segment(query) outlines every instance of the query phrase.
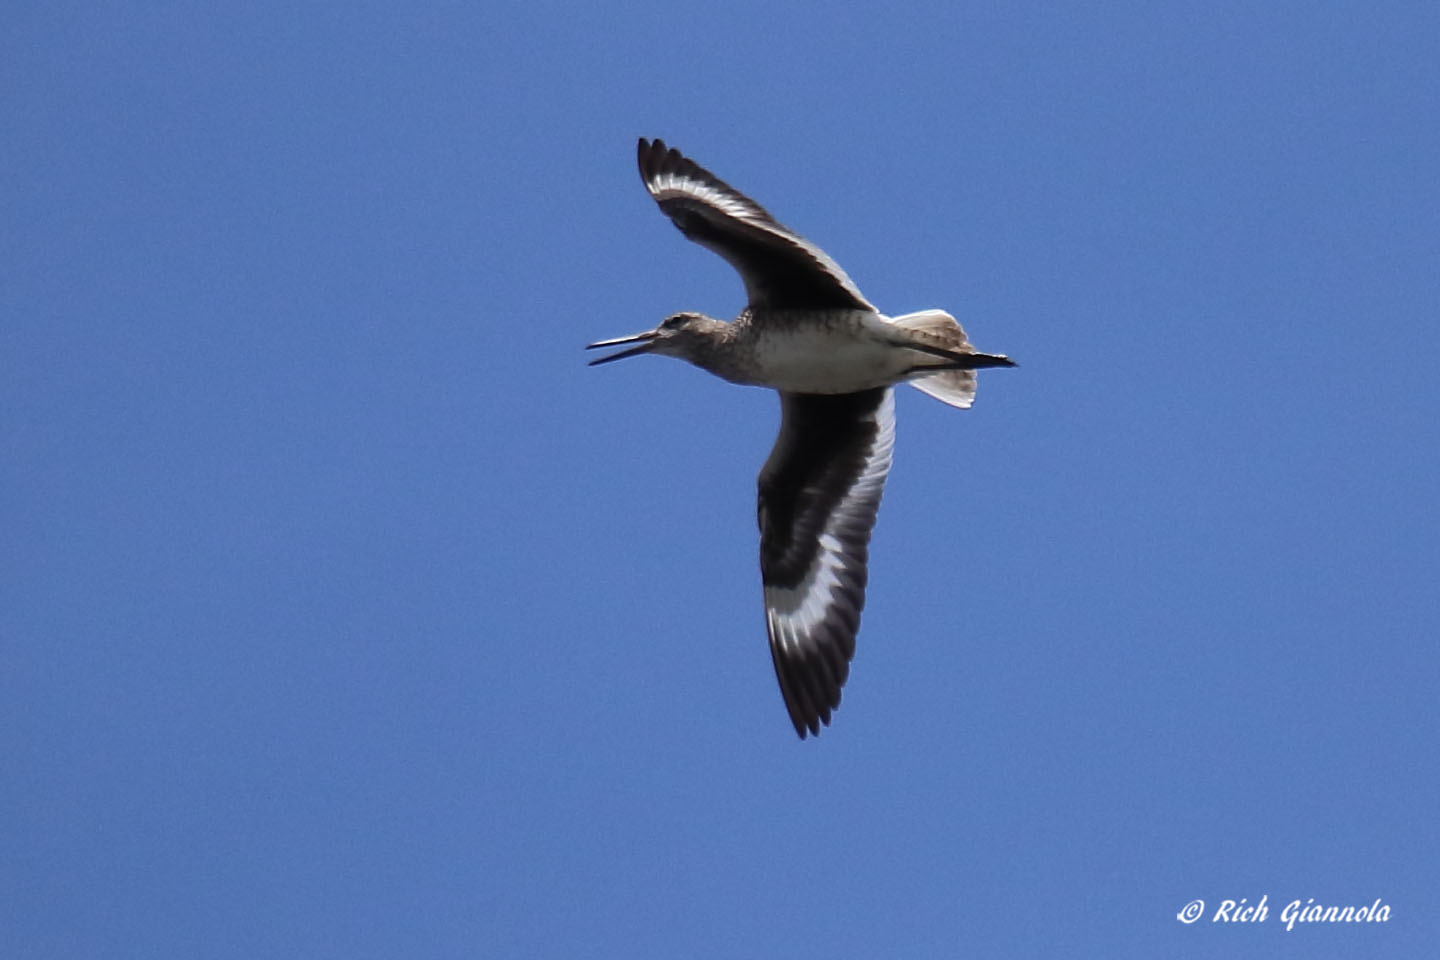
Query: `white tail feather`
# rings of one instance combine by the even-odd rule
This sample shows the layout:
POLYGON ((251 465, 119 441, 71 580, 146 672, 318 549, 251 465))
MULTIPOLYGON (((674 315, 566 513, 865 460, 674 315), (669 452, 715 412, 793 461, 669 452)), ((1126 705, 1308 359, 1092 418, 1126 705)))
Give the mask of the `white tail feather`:
MULTIPOLYGON (((937 308, 890 318, 893 324, 917 335, 921 339, 940 347, 959 352, 974 352, 956 318, 937 308)), ((951 369, 929 374, 916 375, 908 381, 914 387, 942 402, 958 408, 967 409, 972 405, 976 390, 976 373, 972 370, 955 370, 951 369)))

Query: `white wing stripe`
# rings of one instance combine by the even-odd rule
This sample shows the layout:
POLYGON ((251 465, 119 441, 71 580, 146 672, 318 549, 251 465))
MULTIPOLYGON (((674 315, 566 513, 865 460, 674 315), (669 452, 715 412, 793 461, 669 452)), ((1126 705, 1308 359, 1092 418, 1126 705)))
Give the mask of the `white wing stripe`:
POLYGON ((756 220, 749 203, 729 192, 717 189, 680 173, 663 172, 649 182, 650 191, 657 200, 665 199, 664 194, 672 192, 676 194, 693 197, 735 218, 748 221, 756 220))

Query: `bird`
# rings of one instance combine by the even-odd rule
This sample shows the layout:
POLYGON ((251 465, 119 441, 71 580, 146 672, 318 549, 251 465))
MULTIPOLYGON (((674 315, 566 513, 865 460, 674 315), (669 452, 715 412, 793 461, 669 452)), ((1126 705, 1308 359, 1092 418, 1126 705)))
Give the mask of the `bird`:
POLYGON ((882 314, 825 252, 776 220, 765 208, 661 140, 638 139, 637 158, 643 186, 680 233, 730 262, 744 282, 748 303, 732 322, 689 311, 672 314, 650 331, 588 343, 586 349, 625 348, 589 362, 591 367, 647 353, 678 358, 731 382, 770 388, 780 393, 781 420, 778 437, 758 477, 759 556, 769 648, 788 717, 801 740, 829 725, 848 677, 865 598, 869 544, 893 454, 895 431, 894 384, 906 382, 952 407, 969 409, 975 395, 977 369, 1017 366, 1008 356, 975 352, 953 315, 934 309, 892 317, 882 314))

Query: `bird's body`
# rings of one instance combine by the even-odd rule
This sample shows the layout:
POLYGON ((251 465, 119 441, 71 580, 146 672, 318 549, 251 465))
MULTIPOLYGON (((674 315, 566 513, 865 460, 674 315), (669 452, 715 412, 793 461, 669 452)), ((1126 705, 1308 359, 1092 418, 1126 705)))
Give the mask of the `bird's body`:
POLYGON ((760 311, 746 310, 708 345, 713 349, 703 350, 691 361, 730 382, 798 393, 829 394, 849 393, 892 384, 905 378, 913 363, 886 339, 894 336, 894 328, 883 316, 873 311, 784 309, 760 311))
POLYGON ((775 388, 783 401, 780 435, 760 474, 758 508, 761 537, 761 569, 772 658, 791 720, 801 738, 829 723, 848 673, 864 598, 868 544, 892 455, 894 436, 893 383, 908 382, 945 403, 964 408, 973 401, 976 368, 1014 365, 1003 356, 974 353, 954 317, 936 309, 892 318, 881 314, 829 256, 777 222, 763 208, 660 141, 639 140, 641 178, 661 208, 686 236, 718 253, 739 270, 751 302, 730 324, 698 313, 676 313, 647 333, 592 343, 590 347, 638 345, 593 362, 599 364, 650 351, 679 357, 731 382, 775 388))

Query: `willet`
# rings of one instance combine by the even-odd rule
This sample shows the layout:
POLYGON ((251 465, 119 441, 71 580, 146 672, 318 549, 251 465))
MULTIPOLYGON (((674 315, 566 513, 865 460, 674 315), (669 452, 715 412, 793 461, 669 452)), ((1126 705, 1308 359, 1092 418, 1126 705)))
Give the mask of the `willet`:
POLYGON ((778 439, 759 476, 760 563, 771 654, 784 701, 798 736, 816 735, 838 706, 854 652, 867 580, 868 545, 892 458, 894 438, 894 383, 907 382, 947 404, 968 409, 974 398, 977 368, 1016 365, 1005 356, 975 353, 956 319, 940 309, 892 317, 880 314, 830 256, 775 220, 765 209, 661 141, 638 140, 638 162, 643 183, 660 208, 688 238, 718 253, 740 272, 750 302, 732 323, 691 312, 673 314, 651 331, 589 344, 587 348, 630 347, 591 362, 591 366, 645 353, 678 357, 734 383, 770 387, 780 392, 782 416, 778 439))

